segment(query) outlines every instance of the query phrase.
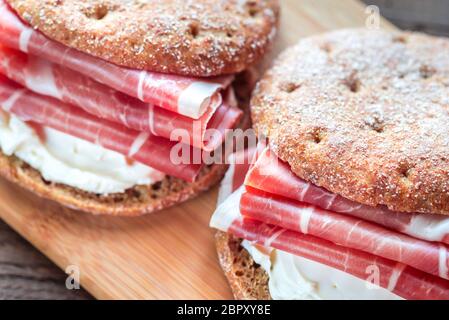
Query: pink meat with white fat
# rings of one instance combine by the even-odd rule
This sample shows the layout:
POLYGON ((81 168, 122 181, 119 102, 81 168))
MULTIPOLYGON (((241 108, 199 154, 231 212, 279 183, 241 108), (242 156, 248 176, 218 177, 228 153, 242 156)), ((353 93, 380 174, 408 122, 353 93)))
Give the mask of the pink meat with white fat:
POLYGON ((417 239, 368 221, 347 215, 337 213, 300 202, 273 195, 253 189, 249 189, 242 195, 240 203, 240 211, 244 217, 254 219, 272 225, 325 239, 344 247, 356 249, 408 265, 430 274, 448 279, 449 259, 448 249, 444 244, 417 239))
POLYGON ((248 142, 249 147, 242 150, 236 150, 227 157, 227 164, 229 164, 229 167, 220 185, 218 200, 218 204, 220 204, 244 183, 245 177, 249 169, 255 162, 259 153, 263 151, 265 145, 261 143, 257 144, 255 136, 254 137, 255 146, 252 142, 248 142))
MULTIPOLYGON (((363 219, 368 214, 350 215, 351 210, 357 212, 362 211, 363 207, 304 181, 293 174, 288 166, 277 158, 269 149, 265 148, 262 152, 257 154, 257 160, 250 168, 245 181, 245 185, 236 191, 237 186, 233 186, 234 193, 220 203, 211 220, 211 226, 223 231, 266 247, 271 247, 327 265, 353 275, 369 282, 367 270, 376 269, 379 279, 378 285, 406 299, 449 299, 448 263, 448 247, 443 243, 427 241, 401 233, 384 225, 400 227, 407 231, 414 224, 412 233, 421 234, 422 239, 429 235, 444 240, 447 233, 444 229, 445 221, 438 220, 434 223, 433 216, 417 214, 411 215, 410 219, 399 222, 395 221, 396 213, 392 212, 392 216, 388 217, 386 208, 367 208, 369 213, 376 212, 385 213, 380 220, 368 213, 369 219, 363 219), (334 212, 331 208, 342 208, 343 213, 334 212), (420 225, 413 221, 417 219, 422 220, 420 225), (327 209, 309 203, 318 203, 327 209)), ((235 171, 228 177, 228 181, 241 181, 242 171, 235 171)))
POLYGON ((143 101, 197 120, 207 112, 214 112, 222 103, 221 91, 230 85, 234 76, 224 76, 212 78, 195 78, 136 70, 121 67, 100 59, 65 46, 46 37, 38 31, 33 29, 20 19, 15 13, 4 1, 0 0, 0 42, 5 46, 40 57, 80 73, 112 88, 143 101))
POLYGON ((390 210, 384 206, 373 207, 357 203, 335 194, 301 179, 292 172, 287 164, 278 159, 272 151, 266 148, 261 154, 256 163, 248 173, 245 182, 246 186, 273 194, 279 195, 287 198, 310 204, 320 208, 348 215, 372 222, 409 235, 416 238, 431 241, 438 241, 449 245, 449 217, 439 215, 395 212, 390 210))
POLYGON ((449 281, 398 262, 355 249, 345 247, 315 236, 293 231, 252 219, 244 218, 239 212, 239 200, 243 189, 239 189, 224 201, 216 210, 211 221, 211 226, 224 232, 228 232, 239 238, 245 239, 261 246, 275 248, 331 267, 345 272, 358 278, 372 283, 388 290, 405 299, 449 299, 449 281), (375 273, 374 278, 369 277, 375 273))
POLYGON ((190 164, 177 163, 181 159, 177 156, 176 161, 172 161, 172 150, 177 143, 143 132, 139 132, 109 121, 101 119, 90 114, 75 106, 63 103, 53 98, 36 94, 17 84, 0 74, 0 107, 3 111, 16 115, 20 120, 34 122, 99 145, 107 149, 115 151, 132 159, 172 176, 181 178, 187 181, 193 181, 201 169, 202 164, 193 164, 192 157, 196 154, 201 154, 201 150, 190 147, 182 148, 189 151, 184 162, 190 164))
POLYGON ((367 270, 377 269, 380 276, 379 286, 392 292, 405 299, 449 299, 449 281, 415 269, 407 265, 367 253, 337 245, 331 242, 310 235, 306 235, 277 227, 270 226, 254 220, 248 219, 234 222, 228 231, 237 236, 264 246, 268 246, 306 258, 332 267, 350 274, 361 279, 368 279, 367 270))
POLYGON ((37 57, 25 54, 20 51, 0 46, 0 72, 28 89, 37 93, 53 97, 67 103, 73 104, 98 117, 121 124, 134 130, 148 132, 169 139, 175 139, 177 135, 171 135, 177 130, 184 130, 190 138, 188 142, 194 146, 209 151, 215 150, 224 140, 226 130, 234 127, 242 115, 242 111, 234 106, 228 105, 233 101, 226 102, 215 110, 209 109, 198 121, 176 113, 141 101, 97 82, 79 73, 37 57), (214 134, 206 140, 206 129, 214 134))

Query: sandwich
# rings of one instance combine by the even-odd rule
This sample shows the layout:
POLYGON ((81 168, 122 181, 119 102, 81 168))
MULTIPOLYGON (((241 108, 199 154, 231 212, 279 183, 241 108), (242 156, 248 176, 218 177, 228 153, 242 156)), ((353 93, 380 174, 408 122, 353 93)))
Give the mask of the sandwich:
POLYGON ((286 50, 257 84, 250 106, 252 121, 260 142, 255 150, 246 152, 253 155, 233 157, 253 161, 235 163, 223 182, 222 202, 218 205, 210 224, 218 230, 216 241, 219 260, 237 299, 449 299, 449 61, 449 40, 415 33, 360 29, 347 29, 303 39, 295 46, 286 50))
POLYGON ((208 189, 223 177, 227 165, 206 163, 202 156, 219 152, 228 130, 238 127, 245 116, 251 85, 250 71, 268 50, 276 32, 279 14, 278 1, 223 1, 201 0, 194 3, 188 1, 164 0, 141 3, 112 0, 70 1, 0 0, 0 174, 34 193, 73 208, 97 214, 134 216, 152 212, 180 203, 208 189))

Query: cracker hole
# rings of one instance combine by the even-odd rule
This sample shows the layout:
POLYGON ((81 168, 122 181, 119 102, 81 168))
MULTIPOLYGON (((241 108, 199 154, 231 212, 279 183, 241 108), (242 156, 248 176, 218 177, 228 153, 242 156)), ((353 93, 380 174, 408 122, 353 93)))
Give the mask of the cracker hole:
POLYGON ((400 172, 403 177, 408 179, 410 174, 410 170, 408 169, 404 170, 403 170, 400 172))
POLYGON ((280 89, 283 91, 287 93, 292 93, 301 87, 301 84, 293 82, 284 82, 280 84, 280 89))
POLYGON ((257 3, 254 1, 247 3, 248 8, 248 12, 249 16, 253 18, 257 16, 259 14, 260 10, 258 7, 257 3))
POLYGON ((344 82, 344 83, 352 93, 356 93, 360 92, 362 86, 361 82, 358 78, 355 72, 353 72, 344 82))
POLYGON ((242 277, 244 275, 243 271, 239 270, 235 272, 235 275, 238 277, 242 277))
POLYGON ((422 65, 420 68, 420 75, 422 79, 428 79, 432 77, 436 72, 437 71, 433 68, 427 65, 422 65))
POLYGON ((94 12, 92 16, 89 17, 98 20, 102 20, 106 17, 109 12, 109 11, 108 7, 100 5, 96 7, 94 12))
POLYGON ((413 168, 413 167, 407 164, 401 164, 399 168, 399 173, 402 178, 408 180, 410 178, 413 168))
POLYGON ((382 133, 384 132, 384 128, 382 124, 376 125, 378 124, 370 126, 372 130, 376 131, 378 133, 382 133))
POLYGON ((318 144, 322 143, 325 137, 325 132, 323 129, 319 128, 314 128, 310 135, 311 139, 310 139, 312 143, 318 144))
POLYGON ((406 44, 407 42, 407 38, 405 36, 401 35, 397 36, 396 35, 393 39, 394 44, 395 43, 399 43, 406 44))
POLYGON ((258 8, 254 6, 251 6, 248 11, 248 12, 250 16, 250 17, 255 18, 259 13, 260 12, 258 8))
POLYGON ((333 48, 332 49, 332 45, 328 42, 326 42, 320 45, 320 49, 328 54, 330 54, 331 53, 333 48))
POLYGON ((115 8, 111 8, 105 5, 98 5, 94 7, 90 7, 82 11, 87 18, 99 21, 103 20, 109 13, 115 10, 115 8))
POLYGON ((199 34, 200 30, 199 24, 195 22, 196 23, 192 23, 189 25, 189 29, 188 31, 190 35, 194 38, 197 38, 199 34))
POLYGON ((375 116, 370 116, 364 119, 364 123, 372 130, 378 133, 380 133, 384 132, 385 124, 383 120, 378 116, 374 115, 375 116))

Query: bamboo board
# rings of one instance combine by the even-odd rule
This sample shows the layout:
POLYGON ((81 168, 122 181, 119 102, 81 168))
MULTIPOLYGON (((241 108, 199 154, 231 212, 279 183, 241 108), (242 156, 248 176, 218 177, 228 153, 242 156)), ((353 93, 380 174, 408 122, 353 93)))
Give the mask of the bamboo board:
MULTIPOLYGON (((210 216, 215 207, 217 188, 195 199, 177 207, 152 215, 139 218, 122 218, 98 217, 64 208, 54 203, 39 198, 5 181, 0 179, 0 217, 64 270, 71 265, 79 267, 81 285, 95 297, 101 299, 231 299, 232 295, 217 261, 213 238, 213 231, 208 226, 210 216)), ((364 26, 367 18, 364 6, 354 0, 282 0, 282 23, 273 55, 277 54, 284 48, 297 42, 301 37, 339 28, 364 26)), ((382 27, 391 28, 387 22, 382 21, 382 27)))

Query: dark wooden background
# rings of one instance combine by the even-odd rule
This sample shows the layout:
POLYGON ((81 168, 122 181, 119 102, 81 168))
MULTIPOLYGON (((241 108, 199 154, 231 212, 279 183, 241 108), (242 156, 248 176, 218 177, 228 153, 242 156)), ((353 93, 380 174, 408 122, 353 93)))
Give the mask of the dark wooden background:
MULTIPOLYGON (((83 290, 68 290, 65 286, 66 275, 50 261, 5 224, 0 221, 0 299, 92 299, 90 295, 83 290)), ((381 14, 401 28, 413 30, 418 30, 440 35, 449 35, 449 0, 374 0, 370 1, 366 0, 365 3, 379 6, 381 14)))
POLYGON ((70 290, 66 289, 65 282, 67 276, 57 267, 43 255, 23 239, 8 226, 0 220, 0 299, 87 299, 91 297, 83 290, 70 290))
POLYGON ((366 0, 362 0, 367 4, 377 5, 380 8, 381 14, 399 27, 404 29, 417 30, 437 35, 449 36, 449 0, 366 0))

